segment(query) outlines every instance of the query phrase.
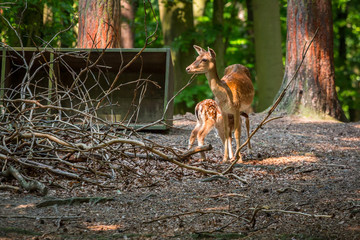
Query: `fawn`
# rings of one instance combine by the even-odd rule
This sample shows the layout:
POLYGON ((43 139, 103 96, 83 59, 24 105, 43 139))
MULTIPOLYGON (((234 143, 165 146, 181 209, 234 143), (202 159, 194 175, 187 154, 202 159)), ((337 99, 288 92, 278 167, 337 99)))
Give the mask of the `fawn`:
MULTIPOLYGON (((203 146, 205 138, 211 130, 215 127, 223 145, 225 145, 225 138, 226 140, 224 129, 224 120, 218 105, 215 100, 209 99, 205 99, 197 104, 195 108, 195 114, 197 122, 195 127, 192 131, 189 140, 189 150, 194 144, 196 138, 198 142, 198 146, 203 146)), ((234 119, 233 115, 228 115, 229 123, 228 123, 230 130, 230 138, 232 138, 232 133, 234 129, 234 119)), ((247 129, 249 129, 249 123, 247 114, 242 112, 241 115, 247 118, 246 125, 247 123, 247 129)), ((231 145, 227 148, 229 148, 229 157, 232 158, 233 154, 231 145)), ((201 152, 201 159, 205 161, 206 157, 205 152, 201 152)), ((250 141, 249 144, 250 147, 250 141)))

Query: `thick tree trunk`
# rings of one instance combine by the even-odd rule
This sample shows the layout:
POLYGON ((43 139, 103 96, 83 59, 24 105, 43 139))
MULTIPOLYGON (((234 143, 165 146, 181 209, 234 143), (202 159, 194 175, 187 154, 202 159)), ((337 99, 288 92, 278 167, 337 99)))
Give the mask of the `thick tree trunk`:
POLYGON ((78 39, 78 43, 77 47, 82 48, 117 48, 121 47, 121 7, 120 0, 106 0, 102 1, 92 0, 79 0, 79 22, 78 39))
POLYGON ((324 118, 329 117, 344 121, 346 119, 338 100, 335 88, 334 73, 333 44, 333 31, 331 5, 330 0, 302 0, 304 1, 289 0, 287 11, 287 45, 286 66, 282 88, 286 85, 295 71, 301 60, 305 45, 313 36, 317 28, 319 28, 319 32, 309 50, 302 66, 294 82, 289 89, 283 100, 279 106, 279 110, 285 110, 291 114, 299 114, 324 118))
POLYGON ((256 70, 256 75, 258 102, 256 109, 256 111, 262 111, 271 105, 281 85, 283 74, 282 52, 281 41, 280 12, 278 0, 269 0, 265 1, 261 0, 252 0, 254 23, 255 50, 256 70))

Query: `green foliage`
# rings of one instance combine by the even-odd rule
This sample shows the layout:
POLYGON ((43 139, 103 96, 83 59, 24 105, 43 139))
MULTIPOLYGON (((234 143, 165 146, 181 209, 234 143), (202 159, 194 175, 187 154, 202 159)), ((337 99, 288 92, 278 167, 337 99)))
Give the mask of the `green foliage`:
POLYGON ((0 41, 5 43, 13 47, 21 46, 21 42, 24 47, 41 47, 50 42, 51 47, 73 47, 76 42, 76 36, 75 29, 71 28, 67 31, 64 30, 72 25, 75 26, 77 20, 76 16, 77 12, 77 1, 73 0, 52 1, 50 0, 22 0, 18 1, 9 1, 5 4, 1 6, 3 11, 1 20, 0 21, 0 28, 1 30, 0 41), (48 21, 44 21, 43 16, 45 5, 50 9, 48 17, 48 21), (53 38, 60 31, 64 31, 62 33, 53 38), (18 33, 19 37, 17 36, 14 30, 18 33), (14 28, 13 31, 10 27, 14 28))
POLYGON ((335 75, 338 97, 342 105, 344 111, 347 117, 351 121, 356 121, 360 120, 360 56, 359 52, 360 46, 360 16, 358 13, 358 1, 338 0, 332 0, 333 5, 334 45, 335 75))
POLYGON ((185 103, 186 107, 189 109, 193 110, 196 104, 204 99, 210 98, 214 98, 212 92, 209 87, 207 80, 204 76, 198 76, 196 82, 191 84, 190 86, 186 88, 186 90, 181 92, 175 99, 175 104, 178 104, 185 103))
POLYGON ((154 17, 152 13, 149 2, 137 1, 134 2, 134 6, 135 16, 134 22, 132 24, 134 31, 134 37, 135 39, 134 46, 141 49, 144 45, 146 40, 146 32, 150 35, 152 33, 156 31, 157 23, 158 20, 158 25, 157 34, 154 36, 158 39, 150 45, 155 48, 155 47, 160 48, 164 46, 163 40, 160 27, 161 27, 159 13, 159 6, 157 0, 150 0, 151 5, 156 15, 154 17), (143 7, 145 3, 145 8, 143 7), (146 13, 144 12, 146 8, 146 13), (146 26, 146 30, 145 29, 146 26))

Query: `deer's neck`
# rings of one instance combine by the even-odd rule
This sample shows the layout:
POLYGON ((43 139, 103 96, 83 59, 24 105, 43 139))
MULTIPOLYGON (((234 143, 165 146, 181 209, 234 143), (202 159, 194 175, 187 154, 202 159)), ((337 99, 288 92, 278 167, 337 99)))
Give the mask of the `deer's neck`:
POLYGON ((216 98, 221 99, 223 99, 227 95, 225 86, 226 84, 221 81, 217 73, 216 66, 214 66, 211 70, 206 73, 205 75, 208 81, 210 87, 212 91, 216 98))

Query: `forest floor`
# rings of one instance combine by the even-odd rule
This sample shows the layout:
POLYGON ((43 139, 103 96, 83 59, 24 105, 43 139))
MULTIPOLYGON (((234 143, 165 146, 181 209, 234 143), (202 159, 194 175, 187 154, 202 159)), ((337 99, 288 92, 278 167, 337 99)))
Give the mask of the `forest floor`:
MULTIPOLYGON (((190 239, 360 239, 360 122, 352 123, 344 123, 286 116, 266 124, 252 139, 252 149, 251 153, 243 152, 243 162, 236 165, 233 172, 243 180, 234 177, 212 179, 200 173, 180 168, 170 163, 159 160, 146 160, 151 166, 151 178, 133 175, 118 177, 115 188, 102 188, 93 185, 83 184, 77 187, 71 187, 77 182, 58 178, 50 188, 49 194, 45 198, 32 193, 18 193, 7 191, 0 191, 0 239, 190 239), (94 201, 87 202, 75 201, 71 204, 56 204, 40 207, 38 203, 51 199, 66 199, 76 197, 94 197, 94 201), (109 197, 97 202, 95 197, 109 197)), ((173 128, 166 132, 147 132, 141 133, 156 142, 174 148, 185 149, 191 131, 195 124, 194 115, 188 114, 176 117, 173 128)), ((222 146, 213 130, 206 139, 214 148, 207 153, 208 161, 198 162, 198 154, 192 156, 188 163, 207 169, 224 170, 228 165, 219 162, 222 158, 222 146)), ((253 129, 262 119, 264 114, 252 114, 250 118, 253 129)))

